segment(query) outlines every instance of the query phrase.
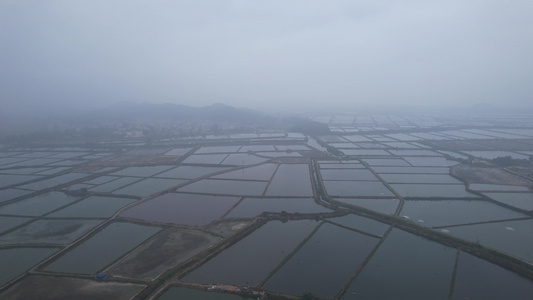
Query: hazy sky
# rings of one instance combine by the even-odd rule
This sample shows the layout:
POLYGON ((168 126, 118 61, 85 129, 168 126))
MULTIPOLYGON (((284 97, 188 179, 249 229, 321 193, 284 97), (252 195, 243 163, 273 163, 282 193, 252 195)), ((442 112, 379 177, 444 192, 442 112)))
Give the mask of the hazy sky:
POLYGON ((299 1, 275 0, 228 1, 224 0, 165 1, 53 0, 1 0, 0 8, 0 109, 21 108, 94 107, 118 101, 169 102, 198 106, 219 102, 239 107, 283 109, 306 105, 319 108, 325 104, 341 107, 352 106, 411 104, 438 105, 467 105, 481 102, 520 105, 533 104, 533 0, 498 1, 488 0, 356 0, 299 1))

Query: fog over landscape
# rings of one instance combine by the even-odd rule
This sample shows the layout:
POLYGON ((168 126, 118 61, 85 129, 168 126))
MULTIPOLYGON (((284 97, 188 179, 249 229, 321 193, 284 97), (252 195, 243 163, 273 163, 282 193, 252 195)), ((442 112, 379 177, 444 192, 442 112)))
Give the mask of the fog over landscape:
POLYGON ((352 1, 208 0, 203 1, 2 0, 0 4, 0 300, 27 299, 52 300, 88 299, 111 300, 366 300, 371 299, 532 300, 533 284, 533 1, 457 0, 352 1))
POLYGON ((125 101, 180 104, 202 106, 218 103, 267 111, 285 111, 327 109, 361 109, 367 107, 440 106, 463 107, 479 104, 523 108, 530 106, 533 93, 533 37, 532 2, 524 0, 512 1, 477 0, 467 1, 237 1, 11 1, 0 2, 0 110, 5 114, 15 113, 94 109, 125 101))

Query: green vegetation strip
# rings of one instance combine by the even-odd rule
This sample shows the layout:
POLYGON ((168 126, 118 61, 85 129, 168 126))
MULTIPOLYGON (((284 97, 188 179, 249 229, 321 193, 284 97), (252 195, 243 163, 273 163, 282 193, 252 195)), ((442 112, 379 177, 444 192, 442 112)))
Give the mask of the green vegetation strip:
POLYGON ((457 249, 455 261, 452 276, 449 293, 448 298, 448 300, 453 300, 453 296, 455 281, 457 272, 458 262, 459 264, 460 251, 461 250, 457 249))

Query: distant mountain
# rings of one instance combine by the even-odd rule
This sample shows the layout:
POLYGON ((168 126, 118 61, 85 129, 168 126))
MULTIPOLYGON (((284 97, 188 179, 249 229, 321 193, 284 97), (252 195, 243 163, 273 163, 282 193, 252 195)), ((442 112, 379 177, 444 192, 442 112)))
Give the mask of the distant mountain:
POLYGON ((95 121, 107 121, 111 120, 118 121, 147 120, 189 121, 196 120, 208 120, 218 122, 251 122, 264 121, 272 117, 263 114, 248 110, 242 110, 223 104, 218 103, 203 107, 193 107, 184 105, 165 103, 167 104, 138 103, 122 102, 109 107, 85 114, 81 119, 95 121))

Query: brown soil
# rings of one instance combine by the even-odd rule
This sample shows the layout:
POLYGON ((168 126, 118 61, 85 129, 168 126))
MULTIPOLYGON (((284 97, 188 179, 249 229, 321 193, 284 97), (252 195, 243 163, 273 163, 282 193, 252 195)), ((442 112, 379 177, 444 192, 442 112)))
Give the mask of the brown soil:
POLYGON ((118 263, 110 268, 107 272, 111 274, 125 277, 145 279, 152 279, 158 276, 166 270, 178 264, 187 260, 216 243, 220 239, 202 232, 182 229, 166 229, 160 233, 154 238, 130 254, 118 263))
POLYGON ((500 168, 492 167, 486 167, 474 166, 463 164, 461 164, 451 168, 451 173, 456 176, 465 180, 469 183, 492 184, 506 185, 525 186, 529 186, 532 184, 530 182, 520 177, 510 173, 500 168))
POLYGON ((128 300, 134 297, 145 286, 137 284, 128 284, 112 282, 98 282, 93 280, 61 277, 53 277, 32 275, 17 283, 8 289, 0 295, 0 300, 17 299, 64 300, 76 299, 79 300, 90 300, 94 299, 105 300, 128 300))

